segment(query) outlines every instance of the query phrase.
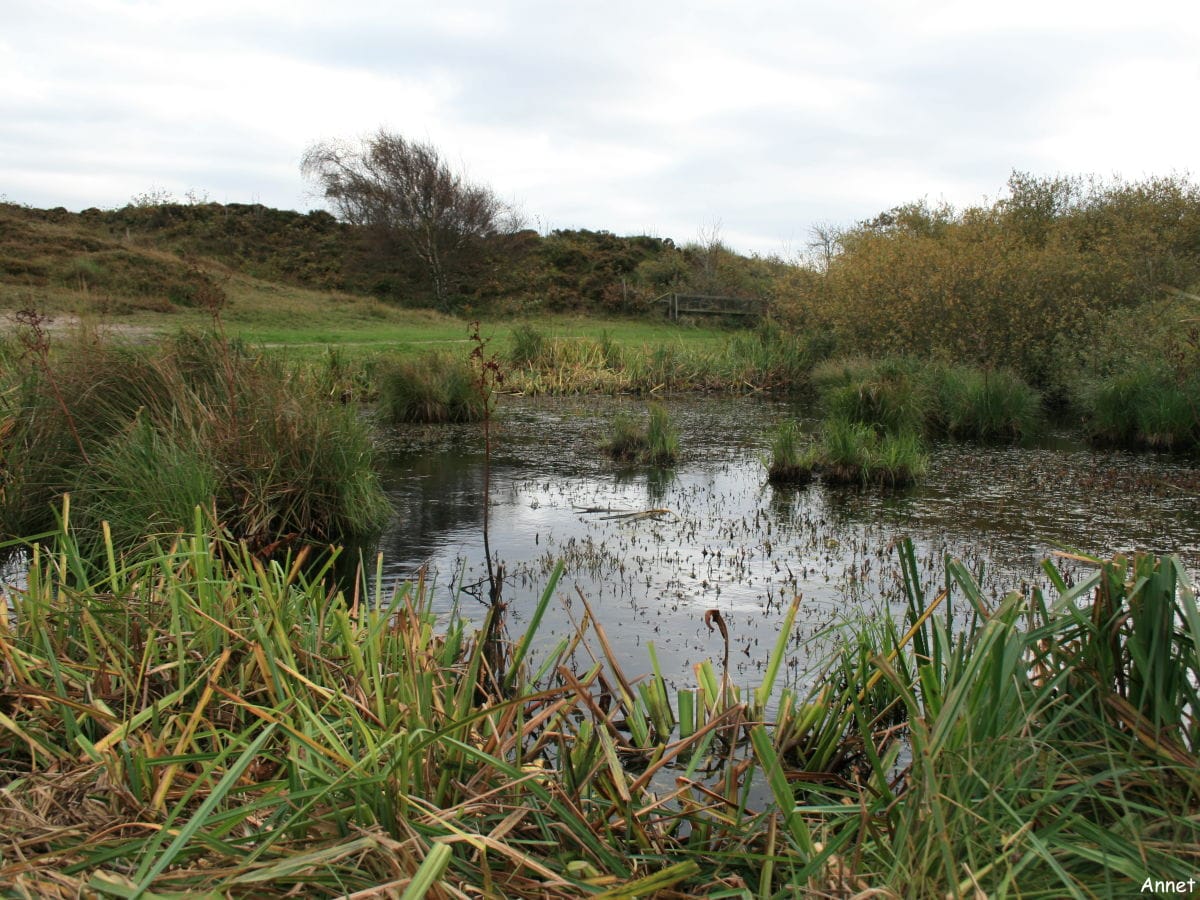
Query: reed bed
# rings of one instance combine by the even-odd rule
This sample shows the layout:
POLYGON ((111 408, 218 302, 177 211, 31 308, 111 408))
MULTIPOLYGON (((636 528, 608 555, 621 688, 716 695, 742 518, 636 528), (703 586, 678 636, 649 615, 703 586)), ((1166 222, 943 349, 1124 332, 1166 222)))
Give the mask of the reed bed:
POLYGON ((827 482, 895 487, 911 484, 923 476, 927 468, 928 459, 921 436, 911 431, 881 433, 869 425, 839 417, 830 417, 823 422, 817 457, 822 478, 827 482))
POLYGON ((805 439, 798 422, 790 419, 780 423, 771 436, 770 453, 765 463, 768 470, 768 480, 774 484, 802 484, 810 481, 820 461, 819 449, 814 443, 805 439))
POLYGON ((853 359, 841 364, 832 362, 824 365, 819 373, 814 373, 814 383, 818 388, 821 404, 828 419, 859 423, 870 426, 881 433, 897 434, 905 432, 922 433, 931 412, 932 399, 923 364, 912 358, 886 358, 869 362, 853 359))
POLYGON ((911 357, 886 357, 879 359, 852 357, 824 362, 813 370, 812 383, 827 417, 866 424, 885 434, 910 433, 982 441, 1018 440, 1037 433, 1041 424, 1042 396, 1011 371, 1001 369, 989 370, 926 361, 911 357))
POLYGON ((793 392, 806 388, 808 373, 820 352, 817 341, 786 334, 769 323, 752 332, 735 332, 716 348, 697 348, 680 342, 622 348, 606 335, 598 339, 574 339, 552 338, 525 324, 511 334, 508 362, 514 367, 508 379, 508 388, 532 395, 543 394, 618 393, 651 394, 660 392, 697 391, 746 393, 762 391, 793 392))
MULTIPOLYGON (((728 679, 728 661, 696 665, 694 687, 671 688, 650 651, 650 676, 630 678, 584 601, 580 628, 555 642, 539 642, 536 624, 555 594, 561 563, 532 607, 531 631, 495 647, 490 619, 477 632, 458 616, 439 621, 421 581, 384 595, 378 565, 342 591, 300 556, 268 563, 206 529, 198 511, 192 531, 148 561, 91 572, 82 562, 65 510, 56 536, 29 549, 26 587, 9 591, 10 614, 0 622, 0 771, 0 878, 13 896, 313 896, 760 897, 871 892, 877 896, 1080 896, 1136 893, 1146 879, 1188 879, 1200 864, 1199 616, 1193 591, 1175 558, 1117 557, 1072 586, 1048 563, 1049 590, 988 601, 964 567, 950 560, 937 596, 926 593, 911 544, 900 546, 908 609, 840 626, 838 648, 808 680, 780 684, 800 600, 787 610, 760 684, 743 690, 728 679)), ((730 637, 720 614, 710 610, 705 622, 730 637)))
POLYGON ((1200 446, 1200 377, 1194 373, 1181 377, 1163 367, 1148 366, 1093 381, 1080 392, 1085 422, 1092 439, 1099 443, 1143 448, 1188 450, 1200 446))
POLYGON ((930 424, 935 430, 951 437, 983 441, 1016 441, 1036 434, 1042 426, 1042 397, 1011 370, 984 370, 961 366, 936 365, 930 368, 931 390, 935 398, 930 424))

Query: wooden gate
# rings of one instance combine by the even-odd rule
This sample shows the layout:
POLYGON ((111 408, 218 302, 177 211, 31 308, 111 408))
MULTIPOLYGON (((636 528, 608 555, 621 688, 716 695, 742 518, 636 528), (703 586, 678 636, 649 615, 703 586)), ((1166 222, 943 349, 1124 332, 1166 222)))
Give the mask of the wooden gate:
POLYGON ((741 316, 756 317, 762 315, 766 307, 766 302, 758 298, 743 298, 727 296, 676 293, 671 292, 657 298, 652 302, 666 304, 665 310, 668 317, 673 321, 678 321, 681 316, 741 316))

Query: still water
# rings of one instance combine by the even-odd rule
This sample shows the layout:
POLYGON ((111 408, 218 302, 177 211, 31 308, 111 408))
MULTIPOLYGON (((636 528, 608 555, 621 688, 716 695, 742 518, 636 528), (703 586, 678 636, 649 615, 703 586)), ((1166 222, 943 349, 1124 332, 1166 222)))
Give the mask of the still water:
MULTIPOLYGON (((803 596, 787 671, 797 681, 829 646, 820 636, 830 625, 860 615, 897 613, 903 605, 895 542, 905 535, 914 540, 927 590, 939 589, 945 555, 957 557, 980 575, 989 597, 1043 583, 1040 563, 1058 549, 1100 555, 1135 549, 1177 552, 1194 575, 1200 568, 1200 471, 1196 460, 1166 455, 1095 451, 1065 433, 1053 432, 1034 446, 991 446, 945 443, 932 448, 928 476, 914 489, 881 491, 813 484, 793 489, 768 486, 764 462, 769 428, 795 411, 776 401, 749 398, 687 399, 668 403, 680 433, 681 459, 672 470, 616 466, 599 450, 607 425, 619 410, 642 410, 645 404, 629 398, 544 399, 505 398, 496 416, 491 469, 490 541, 494 558, 504 565, 510 629, 519 635, 557 560, 565 560, 565 573, 539 635, 544 646, 557 641, 582 617, 581 593, 591 604, 631 675, 649 670, 646 644, 652 640, 669 681, 690 686, 692 663, 724 654, 721 639, 704 625, 704 612, 719 609, 730 629, 734 683, 755 685, 793 595, 803 596)), ((408 579, 424 566, 440 612, 457 606, 470 617, 482 617, 483 545, 483 444, 480 426, 405 427, 392 432, 385 483, 397 510, 380 546, 389 580, 408 579)), ((1087 565, 1060 559, 1071 578, 1087 574, 1087 565)))

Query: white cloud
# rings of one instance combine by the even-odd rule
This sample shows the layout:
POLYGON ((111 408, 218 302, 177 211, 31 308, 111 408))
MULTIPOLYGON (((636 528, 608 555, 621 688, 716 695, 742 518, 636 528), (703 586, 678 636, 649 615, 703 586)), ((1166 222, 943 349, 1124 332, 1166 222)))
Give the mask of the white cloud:
POLYGON ((645 229, 686 241, 703 225, 721 220, 726 238, 743 249, 770 252, 804 241, 812 221, 850 222, 922 196, 964 205, 998 194, 1013 167, 1043 173, 1119 173, 1131 178, 1186 170, 1196 157, 1200 126, 1189 113, 1200 84, 1200 16, 1189 3, 1149 1, 1138 5, 1017 0, 1004 5, 913 0, 825 5, 781 2, 552 4, 540 2, 399 3, 382 0, 217 0, 202 4, 169 0, 9 0, 0 54, 0 193, 17 202, 74 207, 119 205, 150 186, 207 191, 212 198, 303 208, 312 201, 297 168, 305 146, 323 138, 357 138, 382 126, 428 141, 546 224, 627 232, 645 229))

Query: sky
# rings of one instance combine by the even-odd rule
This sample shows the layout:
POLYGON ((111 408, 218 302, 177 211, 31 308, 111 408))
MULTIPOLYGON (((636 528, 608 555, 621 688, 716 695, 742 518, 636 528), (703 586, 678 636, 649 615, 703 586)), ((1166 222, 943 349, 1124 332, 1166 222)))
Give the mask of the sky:
POLYGON ((322 140, 358 141, 381 129, 434 144, 452 164, 517 207, 532 228, 580 228, 669 237, 681 243, 715 236, 740 251, 791 258, 804 253, 815 226, 848 226, 900 204, 922 200, 961 207, 999 199, 1011 171, 1124 179, 1197 174, 1200 158, 1200 6, 1195 0, 892 2, 624 2, 410 2, 406 0, 0 0, 0 199, 41 207, 115 208, 146 194, 307 210, 324 206, 299 169, 305 149, 322 140))

